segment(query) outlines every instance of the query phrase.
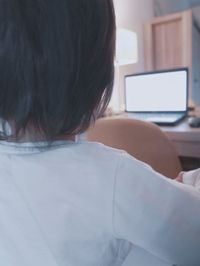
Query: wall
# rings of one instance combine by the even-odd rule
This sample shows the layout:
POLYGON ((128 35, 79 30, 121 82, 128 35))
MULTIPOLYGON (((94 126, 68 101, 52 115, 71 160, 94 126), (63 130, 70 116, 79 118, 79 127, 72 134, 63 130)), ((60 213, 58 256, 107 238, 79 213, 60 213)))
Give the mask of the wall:
POLYGON ((154 0, 155 15, 158 16, 160 16, 172 13, 177 12, 183 11, 191 7, 190 1, 186 0, 154 0))
POLYGON ((138 38, 138 59, 139 57, 138 63, 131 65, 120 67, 119 76, 115 74, 115 83, 114 87, 113 96, 110 103, 110 107, 115 111, 124 110, 124 75, 136 73, 144 71, 144 46, 143 27, 144 23, 149 20, 154 16, 153 0, 114 0, 115 6, 116 17, 117 27, 121 27, 126 28, 133 31, 137 34, 138 38))
POLYGON ((115 6, 117 22, 117 26, 120 27, 124 27, 131 30, 136 32, 138 36, 139 54, 139 59, 138 64, 135 65, 134 68, 135 71, 143 71, 144 69, 144 55, 143 28, 143 24, 154 16, 154 9, 153 0, 115 0, 115 6))
POLYGON ((155 15, 158 16, 164 15, 176 12, 183 11, 187 9, 193 8, 200 5, 200 0, 154 0, 155 11, 155 15))

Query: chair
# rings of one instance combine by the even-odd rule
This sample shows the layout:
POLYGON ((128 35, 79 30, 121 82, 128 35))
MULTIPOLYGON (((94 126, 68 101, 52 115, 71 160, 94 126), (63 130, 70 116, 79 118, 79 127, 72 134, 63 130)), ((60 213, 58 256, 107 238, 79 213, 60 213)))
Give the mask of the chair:
POLYGON ((181 164, 175 149, 172 143, 167 137, 160 129, 157 125, 147 122, 132 119, 120 118, 102 118, 97 120, 94 126, 91 127, 86 134, 86 138, 90 141, 95 141, 100 142, 106 145, 114 148, 123 149, 131 155, 138 159, 147 163, 153 167, 157 171, 170 178, 175 178, 181 170, 181 164))

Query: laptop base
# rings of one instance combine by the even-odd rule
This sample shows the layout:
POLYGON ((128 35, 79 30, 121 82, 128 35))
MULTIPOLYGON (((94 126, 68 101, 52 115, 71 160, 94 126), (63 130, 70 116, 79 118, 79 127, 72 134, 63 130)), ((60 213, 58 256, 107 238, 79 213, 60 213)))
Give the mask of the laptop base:
POLYGON ((155 114, 148 114, 136 113, 132 113, 128 112, 128 117, 131 118, 140 120, 154 123, 160 126, 174 126, 176 125, 185 118, 186 118, 187 114, 176 115, 172 114, 167 115, 165 114, 161 115, 155 114))

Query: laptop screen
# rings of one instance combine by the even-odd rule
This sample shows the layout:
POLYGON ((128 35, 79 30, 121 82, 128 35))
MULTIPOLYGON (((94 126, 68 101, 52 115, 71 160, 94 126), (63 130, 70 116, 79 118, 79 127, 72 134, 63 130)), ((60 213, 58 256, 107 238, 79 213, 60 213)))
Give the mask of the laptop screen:
POLYGON ((135 112, 178 112, 187 110, 187 103, 188 81, 188 72, 187 68, 183 68, 185 69, 180 69, 164 71, 148 73, 144 73, 128 76, 125 77, 125 93, 126 107, 126 111, 135 112))

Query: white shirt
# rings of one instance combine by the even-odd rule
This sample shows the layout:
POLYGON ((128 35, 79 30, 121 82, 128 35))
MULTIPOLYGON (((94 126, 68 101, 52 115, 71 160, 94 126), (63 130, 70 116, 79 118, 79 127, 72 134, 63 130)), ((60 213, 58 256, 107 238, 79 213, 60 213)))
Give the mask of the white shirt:
MULTIPOLYGON (((50 149, 45 149, 44 143, 14 144, 0 141, 0 265, 6 266, 118 266, 122 264, 129 252, 131 247, 137 251, 138 247, 169 263, 184 266, 200 266, 200 194, 193 187, 170 180, 157 173, 145 164, 135 159, 124 152, 109 148, 100 144, 85 142, 55 141, 50 149)), ((137 263, 132 266, 144 266, 137 263)))
POLYGON ((197 169, 190 171, 184 173, 183 176, 183 183, 194 187, 200 192, 200 168, 198 169, 197 169))

